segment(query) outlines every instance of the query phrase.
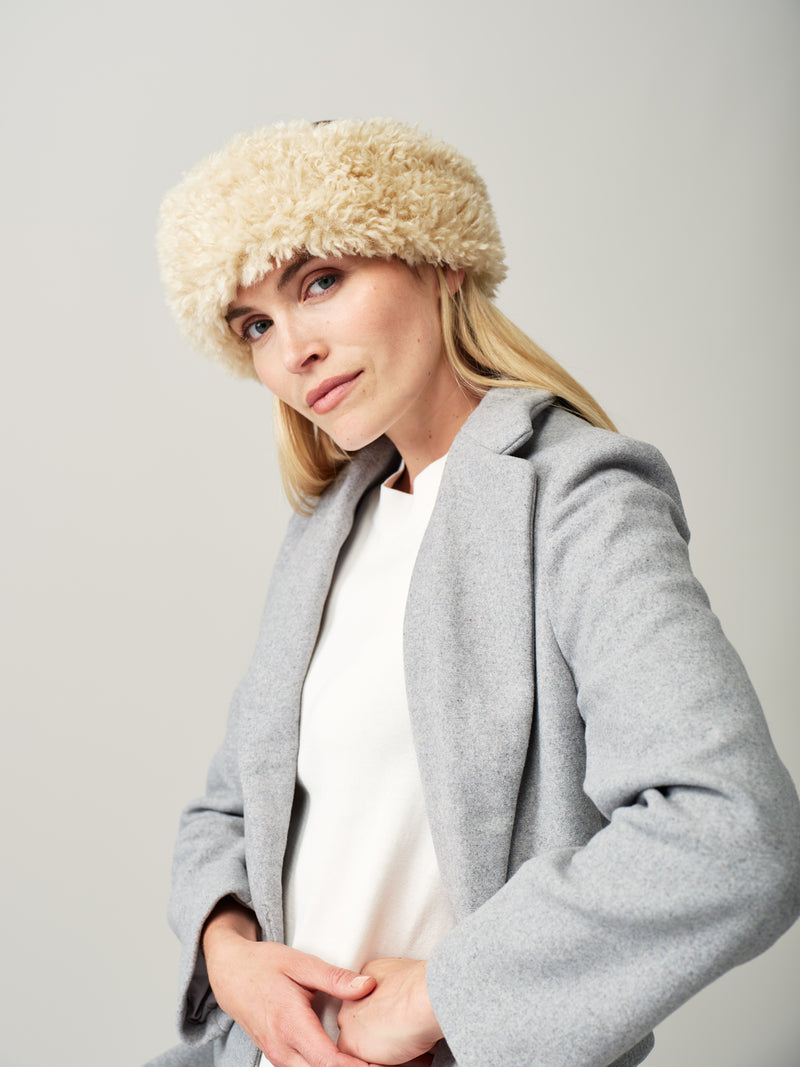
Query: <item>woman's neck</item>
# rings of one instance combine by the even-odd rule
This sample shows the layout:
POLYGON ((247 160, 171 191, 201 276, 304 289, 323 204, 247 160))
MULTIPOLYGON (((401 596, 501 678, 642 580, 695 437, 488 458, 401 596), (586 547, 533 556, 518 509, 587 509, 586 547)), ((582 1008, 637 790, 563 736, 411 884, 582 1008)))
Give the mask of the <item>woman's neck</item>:
POLYGON ((428 465, 446 454, 464 423, 479 403, 479 398, 469 394, 453 379, 451 388, 434 398, 422 417, 417 416, 413 421, 400 421, 388 435, 404 460, 404 470, 392 488, 412 494, 414 480, 428 465))

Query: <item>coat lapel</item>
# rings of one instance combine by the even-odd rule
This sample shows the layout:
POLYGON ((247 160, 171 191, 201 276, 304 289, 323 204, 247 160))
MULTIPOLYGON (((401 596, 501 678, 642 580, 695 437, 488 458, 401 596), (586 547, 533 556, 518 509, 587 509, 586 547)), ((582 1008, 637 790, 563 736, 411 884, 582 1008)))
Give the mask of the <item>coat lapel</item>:
POLYGON ((350 532, 358 502, 369 487, 387 476, 398 455, 389 442, 383 439, 361 453, 349 464, 334 487, 322 497, 309 519, 296 519, 276 562, 254 660, 241 697, 245 704, 239 749, 245 810, 248 814, 246 829, 249 878, 260 923, 279 941, 283 936, 281 866, 274 858, 284 856, 295 787, 299 719, 302 688, 316 640, 339 552, 350 532))
POLYGON ((534 726, 532 530, 536 480, 532 463, 509 454, 529 440, 536 413, 553 402, 549 394, 499 390, 488 395, 459 434, 448 457, 437 502, 417 560, 407 604, 404 637, 407 694, 432 833, 442 875, 458 917, 470 913, 506 882, 517 794, 534 726))

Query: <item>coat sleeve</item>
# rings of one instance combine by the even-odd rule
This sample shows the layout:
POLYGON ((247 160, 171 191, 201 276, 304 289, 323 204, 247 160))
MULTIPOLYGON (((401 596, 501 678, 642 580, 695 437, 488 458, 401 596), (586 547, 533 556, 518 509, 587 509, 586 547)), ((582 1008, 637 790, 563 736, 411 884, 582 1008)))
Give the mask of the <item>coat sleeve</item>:
POLYGON ((230 1028, 232 1021, 218 1006, 210 986, 199 938, 206 920, 217 903, 225 897, 232 896, 248 907, 252 904, 245 860, 243 800, 238 763, 238 739, 243 699, 244 682, 234 695, 225 740, 210 765, 205 795, 187 806, 181 817, 173 864, 173 881, 168 913, 169 923, 181 943, 179 986, 178 1029, 183 1040, 195 1045, 211 1040, 230 1028))
POLYGON ((800 815, 796 793, 774 750, 761 710, 742 664, 727 641, 689 565, 686 526, 673 478, 659 453, 647 446, 588 428, 585 433, 542 445, 535 531, 537 642, 545 627, 572 674, 577 707, 584 724, 586 768, 584 789, 606 823, 583 847, 551 851, 528 858, 498 893, 462 922, 434 951, 428 965, 428 989, 438 1020, 460 1067, 528 1065, 532 1067, 605 1067, 623 1055, 681 1003, 726 970, 765 950, 792 922, 800 909, 800 815))
MULTIPOLYGON (((246 802, 242 776, 243 754, 246 763, 252 729, 253 709, 264 710, 266 681, 271 675, 275 631, 269 626, 276 613, 274 609, 276 577, 286 567, 303 526, 292 519, 277 559, 265 604, 258 638, 248 671, 233 696, 224 741, 211 762, 204 796, 188 805, 181 816, 173 862, 172 889, 168 911, 169 923, 180 942, 178 1030, 182 1040, 196 1047, 231 1031, 232 1020, 218 1005, 212 992, 200 943, 203 926, 217 903, 228 895, 258 913, 263 936, 281 936, 270 929, 265 911, 254 906, 246 856, 246 802)), ((252 775, 252 758, 247 765, 252 775)))

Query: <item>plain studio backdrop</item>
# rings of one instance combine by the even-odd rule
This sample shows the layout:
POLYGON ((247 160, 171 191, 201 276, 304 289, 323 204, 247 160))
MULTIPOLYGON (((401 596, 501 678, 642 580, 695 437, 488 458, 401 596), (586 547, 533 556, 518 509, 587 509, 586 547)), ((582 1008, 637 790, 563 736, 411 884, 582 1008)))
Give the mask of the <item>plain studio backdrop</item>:
MULTIPOLYGON (((177 950, 164 919, 172 845, 181 806, 202 790, 207 761, 222 736, 229 696, 249 657, 271 564, 289 512, 277 483, 268 395, 189 352, 163 306, 152 243, 159 199, 185 169, 240 130, 280 119, 385 116, 418 122, 473 157, 489 186, 505 239, 510 270, 499 305, 594 392, 624 432, 655 442, 674 466, 692 529, 693 564, 760 694, 778 748, 797 781, 800 771, 795 679, 798 653, 798 393, 800 5, 789 0, 694 0, 562 3, 407 0, 402 3, 143 2, 132 4, 10 0, 1 14, 3 268, 2 505, 3 700, 2 1067, 134 1067, 173 1042, 177 950)), ((797 928, 765 955, 719 981, 659 1027, 650 1067, 790 1067, 798 1062, 797 928)))

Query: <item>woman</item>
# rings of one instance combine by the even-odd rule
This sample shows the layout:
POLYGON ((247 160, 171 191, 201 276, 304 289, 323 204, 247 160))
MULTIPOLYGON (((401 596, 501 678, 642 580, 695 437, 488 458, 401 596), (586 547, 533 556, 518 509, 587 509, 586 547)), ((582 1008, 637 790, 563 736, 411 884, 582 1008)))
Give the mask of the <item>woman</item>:
POLYGON ((619 436, 593 398, 496 310, 490 299, 504 272, 502 248, 485 187, 471 164, 451 148, 402 124, 377 120, 276 126, 240 138, 195 169, 164 202, 159 249, 168 298, 188 338, 272 390, 284 483, 297 512, 277 561, 253 662, 234 699, 225 743, 212 764, 206 796, 185 811, 177 845, 171 919, 184 947, 179 1028, 187 1045, 159 1062, 254 1066, 262 1050, 275 1065, 436 1063, 601 1067, 639 1064, 652 1046, 652 1027, 713 978, 764 949, 791 924, 799 909, 798 798, 774 751, 756 697, 688 565, 685 523, 671 473, 654 449, 619 436))

